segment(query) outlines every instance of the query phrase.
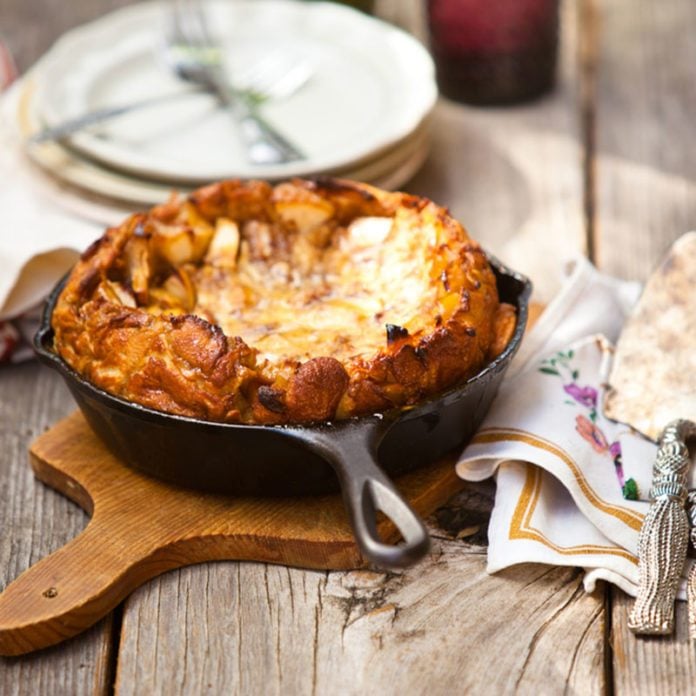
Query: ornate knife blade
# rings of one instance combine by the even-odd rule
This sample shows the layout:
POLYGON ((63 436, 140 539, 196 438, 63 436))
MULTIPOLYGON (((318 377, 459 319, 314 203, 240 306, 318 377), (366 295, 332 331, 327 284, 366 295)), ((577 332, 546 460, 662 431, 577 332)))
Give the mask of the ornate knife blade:
MULTIPOLYGON (((643 523, 639 539, 639 592, 628 625, 636 633, 668 634, 672 632, 674 621, 674 602, 688 547, 689 527, 685 504, 687 499, 687 482, 690 460, 686 441, 696 436, 696 233, 692 232, 677 240, 664 261, 649 279, 637 307, 627 323, 618 342, 604 410, 608 417, 629 424, 651 439, 660 441, 650 493, 651 505, 643 523)), ((689 579, 689 609, 691 634, 696 640, 696 570, 689 579)), ((688 499, 696 504, 696 491, 688 499)), ((696 522, 696 508, 689 513, 696 522)))

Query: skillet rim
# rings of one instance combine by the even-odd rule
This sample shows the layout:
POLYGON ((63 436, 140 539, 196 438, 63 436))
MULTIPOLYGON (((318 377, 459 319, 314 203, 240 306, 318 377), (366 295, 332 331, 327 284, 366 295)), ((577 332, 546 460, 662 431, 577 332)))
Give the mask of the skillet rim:
POLYGON ((495 273, 498 287, 500 277, 511 279, 522 286, 515 296, 515 304, 517 312, 517 322, 512 336, 503 351, 477 373, 465 382, 417 403, 394 409, 337 420, 318 421, 313 423, 263 424, 212 421, 159 411, 116 396, 94 385, 68 365, 62 357, 45 343, 55 334, 50 321, 59 295, 67 281, 72 269, 59 280, 45 301, 39 328, 34 336, 33 347, 40 360, 50 367, 57 370, 66 381, 75 383, 101 401, 118 410, 140 418, 145 421, 186 425, 186 427, 256 431, 316 430, 322 427, 329 427, 342 424, 364 422, 377 419, 388 424, 417 418, 424 410, 430 411, 462 397, 477 384, 485 381, 512 360, 518 349, 526 329, 532 284, 529 278, 505 265, 492 255, 485 251, 488 262, 495 273))

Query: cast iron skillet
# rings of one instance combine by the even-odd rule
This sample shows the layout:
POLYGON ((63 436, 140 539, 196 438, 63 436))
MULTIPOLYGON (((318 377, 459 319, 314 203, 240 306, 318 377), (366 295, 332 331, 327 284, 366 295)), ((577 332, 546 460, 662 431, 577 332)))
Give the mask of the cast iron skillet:
POLYGON ((53 349, 52 311, 67 277, 58 284, 46 302, 41 325, 33 343, 41 360, 61 373, 92 429, 123 462, 143 472, 178 485, 225 494, 279 496, 318 494, 336 491, 340 485, 358 545, 365 557, 381 568, 402 568, 419 560, 429 549, 429 537, 421 520, 399 494, 388 476, 395 476, 431 462, 466 442, 479 426, 520 343, 527 320, 527 304, 531 289, 529 280, 489 258, 496 275, 500 299, 517 307, 517 325, 513 336, 505 350, 482 371, 462 385, 414 407, 347 420, 310 425, 274 426, 217 423, 159 412, 114 396, 85 381, 53 349), (376 511, 383 511, 395 524, 405 541, 397 546, 383 543, 376 530, 376 511))

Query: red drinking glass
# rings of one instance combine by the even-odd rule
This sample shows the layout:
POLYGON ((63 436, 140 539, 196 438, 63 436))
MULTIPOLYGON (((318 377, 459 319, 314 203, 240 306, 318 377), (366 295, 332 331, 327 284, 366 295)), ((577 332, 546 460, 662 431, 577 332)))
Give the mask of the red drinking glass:
POLYGON ((444 95, 458 101, 476 104, 504 104, 529 100, 548 92, 554 86, 558 42, 559 0, 428 0, 428 14, 432 54, 435 61, 439 88, 444 95))

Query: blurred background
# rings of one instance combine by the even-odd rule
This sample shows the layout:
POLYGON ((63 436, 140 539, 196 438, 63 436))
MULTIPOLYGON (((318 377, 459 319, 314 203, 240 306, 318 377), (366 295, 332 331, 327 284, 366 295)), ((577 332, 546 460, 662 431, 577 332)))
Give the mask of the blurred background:
MULTIPOLYGON (((60 182, 60 200, 100 223, 115 221, 125 211, 163 199, 173 187, 184 191, 210 179, 236 175, 268 178, 325 173, 362 179, 389 188, 404 188, 446 205, 486 247, 538 277, 538 293, 552 293, 545 280, 572 250, 584 251, 610 271, 639 278, 645 272, 640 264, 621 258, 621 246, 639 243, 642 258, 657 258, 676 235, 692 226, 696 207, 691 191, 695 165, 682 143, 692 135, 694 41, 684 32, 696 13, 690 0, 671 0, 659 8, 645 0, 559 2, 555 0, 380 0, 343 3, 221 0, 207 4, 209 31, 225 59, 239 86, 257 96, 256 112, 303 157, 285 163, 251 167, 233 121, 209 94, 169 101, 84 128, 68 139, 22 146, 36 171, 49 176, 43 183, 60 182), (638 225, 644 232, 637 242, 633 231, 638 225)), ((59 3, 54 0, 4 0, 0 6, 0 32, 23 80, 15 89, 22 139, 93 111, 197 87, 175 75, 161 48, 172 28, 167 16, 178 2, 147 4, 110 0, 59 3)))

